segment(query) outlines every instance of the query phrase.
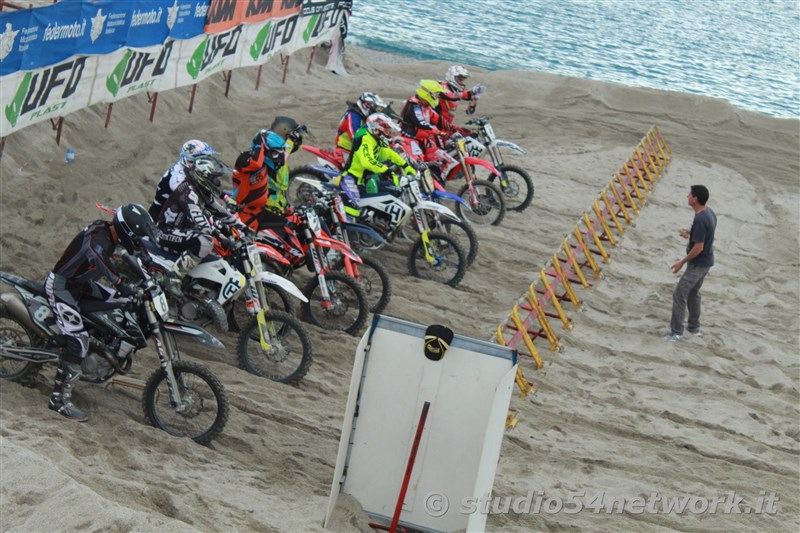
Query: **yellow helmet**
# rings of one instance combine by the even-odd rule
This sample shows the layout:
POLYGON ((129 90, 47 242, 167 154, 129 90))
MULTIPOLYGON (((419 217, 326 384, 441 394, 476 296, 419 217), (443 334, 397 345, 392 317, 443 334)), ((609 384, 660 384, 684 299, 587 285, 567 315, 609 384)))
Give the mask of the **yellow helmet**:
POLYGON ((438 106, 439 102, 439 98, 442 93, 446 92, 445 90, 439 82, 435 80, 422 80, 419 87, 416 91, 416 95, 421 99, 428 103, 432 107, 438 106))

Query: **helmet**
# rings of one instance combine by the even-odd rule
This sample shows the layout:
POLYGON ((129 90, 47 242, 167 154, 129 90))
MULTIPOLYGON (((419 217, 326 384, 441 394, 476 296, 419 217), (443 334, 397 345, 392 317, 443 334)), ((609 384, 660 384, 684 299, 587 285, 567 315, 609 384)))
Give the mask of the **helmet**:
POLYGON ((206 154, 201 154, 195 158, 194 165, 188 172, 188 176, 191 181, 199 190, 198 192, 213 196, 220 196, 222 191, 220 178, 229 171, 226 165, 214 156, 206 154))
POLYGON ((401 134, 401 128, 397 123, 386 115, 382 113, 374 113, 367 118, 366 123, 367 130, 384 146, 388 146, 392 138, 401 134))
POLYGON ((446 73, 445 78, 446 82, 456 91, 463 91, 465 88, 465 84, 466 80, 470 75, 469 71, 460 65, 454 65, 449 67, 446 73))
POLYGON ((274 169, 277 169, 284 165, 286 155, 287 143, 281 135, 272 131, 268 131, 265 136, 265 162, 274 169))
POLYGON ((381 113, 387 106, 380 96, 372 92, 363 92, 356 103, 356 105, 363 116, 368 117, 374 113, 381 113))
POLYGON ((180 159, 183 166, 188 169, 192 168, 195 158, 202 154, 213 155, 218 153, 206 143, 199 140, 190 140, 183 143, 180 153, 180 159))
POLYGON ((287 139, 288 135, 302 127, 295 120, 290 117, 282 116, 276 116, 269 128, 269 130, 277 134, 284 139, 287 139))
POLYGON ((432 107, 436 107, 439 102, 439 96, 446 91, 437 80, 422 80, 420 83, 420 87, 416 90, 416 94, 420 99, 428 104, 432 107))
POLYGON ((148 211, 141 204, 128 204, 122 206, 117 209, 113 220, 113 225, 116 231, 120 245, 124 247, 127 252, 132 254, 141 248, 141 238, 147 237, 154 243, 156 239, 155 225, 148 211))

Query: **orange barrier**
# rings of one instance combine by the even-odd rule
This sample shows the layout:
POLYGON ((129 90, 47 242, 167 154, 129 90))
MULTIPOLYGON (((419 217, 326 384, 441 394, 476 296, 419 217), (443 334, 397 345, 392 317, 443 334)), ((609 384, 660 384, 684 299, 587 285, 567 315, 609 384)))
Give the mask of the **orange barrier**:
MULTIPOLYGON (((571 232, 565 238, 561 246, 541 270, 539 276, 520 298, 509 314, 505 322, 498 326, 492 340, 502 345, 517 349, 519 353, 531 355, 537 371, 544 366, 535 344, 538 339, 546 339, 550 352, 563 349, 559 336, 549 319, 557 319, 563 330, 571 330, 574 324, 567 312, 580 309, 582 303, 573 286, 589 289, 602 275, 601 264, 611 263, 610 249, 619 245, 621 236, 644 206, 656 183, 664 174, 671 157, 671 152, 659 128, 654 125, 642 139, 632 154, 594 201, 590 209, 583 214, 571 232)), ((527 381, 520 368, 516 381, 523 398, 535 388, 527 381)))

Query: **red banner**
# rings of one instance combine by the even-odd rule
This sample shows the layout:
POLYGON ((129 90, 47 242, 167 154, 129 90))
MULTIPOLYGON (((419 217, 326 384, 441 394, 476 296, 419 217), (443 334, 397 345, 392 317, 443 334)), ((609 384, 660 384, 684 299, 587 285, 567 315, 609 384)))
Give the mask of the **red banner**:
POLYGON ((299 13, 304 0, 211 0, 206 19, 205 32, 213 34, 228 30, 242 23, 257 23, 273 18, 280 18, 299 13))

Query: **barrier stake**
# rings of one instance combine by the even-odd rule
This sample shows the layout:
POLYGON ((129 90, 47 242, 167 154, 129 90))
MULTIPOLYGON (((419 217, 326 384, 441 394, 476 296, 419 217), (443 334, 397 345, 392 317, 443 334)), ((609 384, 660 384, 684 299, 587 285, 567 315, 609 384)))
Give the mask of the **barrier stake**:
POLYGON ((635 183, 630 173, 631 171, 635 170, 636 174, 636 178, 638 179, 641 186, 647 193, 651 192, 649 185, 644 176, 640 172, 638 167, 635 162, 633 154, 629 159, 625 167, 625 169, 631 179, 631 181, 635 183))
POLYGON ((640 202, 639 207, 644 207, 646 200, 643 195, 636 182, 636 179, 629 173, 629 169, 626 167, 624 167, 624 171, 628 179, 628 182, 632 188, 636 196, 640 202))
POLYGON ((632 224, 632 220, 622 199, 620 196, 613 179, 608 182, 616 200, 616 204, 619 208, 619 210, 622 214, 628 224, 632 224))
POLYGON ((285 83, 286 76, 287 74, 289 61, 291 56, 287 55, 288 56, 283 56, 283 54, 280 54, 280 56, 282 67, 282 77, 281 79, 282 83, 285 83))
POLYGON ((561 319, 563 327, 568 330, 573 329, 572 323, 566 315, 553 289, 550 285, 545 273, 544 268, 540 272, 540 277, 546 289, 544 292, 544 296, 550 299, 556 310, 557 315, 561 319))
POLYGON ((528 333, 527 329, 522 322, 519 316, 517 304, 512 310, 511 317, 516 326, 518 331, 521 332, 525 344, 536 365, 537 369, 541 369, 543 365, 542 361, 528 333))
MULTIPOLYGON (((520 366, 518 364, 515 381, 520 391, 520 397, 525 398, 527 394, 533 391, 534 387, 532 383, 528 382, 524 375, 520 366)), ((503 346, 507 346, 502 333, 503 325, 498 325, 496 332, 497 343, 503 346)))
POLYGON ((620 235, 624 234, 624 230, 617 217, 615 213, 612 205, 608 198, 608 192, 606 187, 601 193, 602 199, 606 207, 606 209, 611 217, 620 235))
POLYGON ((605 250, 598 235, 597 234, 589 218, 588 213, 584 213, 583 218, 584 223, 592 237, 594 242, 598 248, 598 253, 602 256, 605 263, 610 263, 610 259, 605 250))
POLYGON ((262 73, 263 64, 259 65, 256 78, 255 90, 258 91, 260 83, 260 81, 262 73))
POLYGON ((541 327, 550 343, 550 350, 554 351, 558 348, 559 340, 549 323, 548 319, 540 305, 535 291, 534 284, 529 285, 529 293, 527 299, 532 308, 541 327))
POLYGON ((617 246, 617 242, 609 227, 606 222, 604 217, 600 209, 598 200, 596 198, 593 205, 593 209, 603 229, 603 234, 612 245, 613 246, 617 246))
POLYGON ((659 127, 658 126, 654 126, 656 132, 661 144, 662 144, 665 150, 667 155, 667 159, 671 159, 671 150, 668 145, 668 144, 663 137, 659 127))
POLYGON ((109 125, 113 107, 113 102, 108 104, 107 108, 107 112, 106 116, 105 125, 104 127, 107 129, 109 125))
POLYGON ((553 257, 553 266, 559 279, 560 279, 567 295, 576 310, 580 309, 582 305, 580 300, 577 296, 571 286, 571 282, 564 273, 561 267, 559 257, 554 252, 553 257))
POLYGON ((600 270, 597 265, 592 256, 592 254, 585 242, 577 224, 576 225, 574 231, 576 237, 587 261, 594 273, 595 280, 600 277, 600 270))
POLYGON ((628 201, 628 205, 634 213, 634 214, 639 215, 639 210, 623 180, 621 174, 617 172, 616 178, 615 178, 622 188, 625 196, 628 201))
POLYGON ((566 237, 563 242, 563 248, 568 259, 573 266, 573 268, 581 283, 584 288, 589 288, 590 284, 586 280, 581 269, 580 265, 577 261, 577 259, 573 252, 571 247, 568 243, 568 239, 566 237))
POLYGON ((654 171, 656 166, 649 160, 645 161, 644 153, 641 147, 636 147, 636 154, 641 162, 641 167, 643 168, 646 175, 651 185, 655 185, 655 179, 652 174, 650 170, 650 166, 654 167, 654 171), (649 161, 650 165, 647 165, 649 161))
POLYGON ((313 60, 315 55, 316 47, 317 46, 312 46, 308 62, 307 69, 307 73, 310 73, 313 60))

